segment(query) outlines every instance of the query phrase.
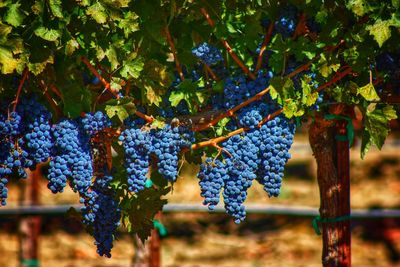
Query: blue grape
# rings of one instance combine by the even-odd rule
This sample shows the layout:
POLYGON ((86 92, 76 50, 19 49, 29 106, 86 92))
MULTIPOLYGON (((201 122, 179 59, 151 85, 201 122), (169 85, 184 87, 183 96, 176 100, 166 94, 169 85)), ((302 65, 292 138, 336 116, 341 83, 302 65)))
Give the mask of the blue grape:
POLYGON ((275 31, 280 34, 282 34, 282 36, 286 38, 291 37, 291 36, 294 32, 296 28, 297 22, 297 11, 296 7, 292 6, 288 6, 284 8, 283 8, 281 13, 278 19, 275 23, 275 31))
POLYGON ((85 114, 81 120, 81 123, 84 130, 88 135, 93 136, 99 132, 107 128, 111 127, 111 120, 108 118, 109 117, 100 111, 95 112, 97 113, 85 113, 85 114))
POLYGON ((142 131, 139 129, 130 128, 123 131, 119 139, 123 144, 125 152, 125 163, 127 174, 128 189, 132 192, 136 193, 143 190, 145 187, 145 183, 147 179, 146 175, 147 175, 149 168, 149 157, 151 146, 151 137, 149 132, 142 131))
POLYGON ((262 162, 258 171, 259 181, 264 187, 264 189, 270 197, 279 196, 283 176, 284 166, 290 157, 289 150, 293 142, 293 138, 295 130, 295 125, 282 116, 279 116, 269 121, 261 127, 260 131, 262 135, 263 141, 259 148, 262 162))
POLYGON ((217 63, 223 60, 222 54, 221 53, 218 48, 212 46, 205 42, 192 49, 192 54, 199 58, 200 59, 208 65, 212 65, 217 63))
POLYGON ((209 158, 201 165, 200 170, 197 176, 200 180, 199 183, 201 190, 201 195, 204 199, 203 204, 208 206, 208 208, 210 211, 214 210, 216 205, 219 203, 220 193, 224 185, 224 181, 228 179, 226 167, 219 159, 214 161, 209 158))
MULTIPOLYGON (((55 158, 52 159, 54 168, 49 168, 49 178, 50 178, 48 187, 56 190, 52 192, 61 192, 60 185, 64 185, 66 180, 56 181, 60 178, 58 173, 62 173, 62 177, 71 177, 72 179, 73 190, 78 192, 83 195, 86 193, 91 183, 93 173, 92 160, 90 152, 89 138, 79 126, 77 122, 68 119, 60 121, 54 128, 53 133, 55 141, 55 155, 61 157, 63 161, 67 162, 68 169, 57 168, 55 158), (53 179, 59 177, 55 180, 53 179)), ((62 163, 58 166, 64 166, 62 163)))
POLYGON ((178 175, 179 154, 182 149, 190 147, 193 141, 193 133, 185 128, 183 127, 171 127, 170 125, 166 125, 163 129, 157 131, 155 130, 151 131, 152 137, 152 153, 154 153, 157 159, 157 168, 159 173, 165 178, 170 181, 175 181, 178 175))

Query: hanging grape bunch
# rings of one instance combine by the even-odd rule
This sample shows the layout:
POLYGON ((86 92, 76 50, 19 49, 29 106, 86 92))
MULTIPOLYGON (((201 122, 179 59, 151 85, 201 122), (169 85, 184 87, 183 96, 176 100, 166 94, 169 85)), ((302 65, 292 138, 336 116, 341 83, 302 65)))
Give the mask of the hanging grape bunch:
MULTIPOLYGON (((398 80, 399 49, 389 41, 386 49, 381 48, 384 42, 365 13, 373 11, 356 9, 352 4, 340 8, 318 3, 292 5, 280 2, 264 4, 252 1, 233 4, 208 3, 212 13, 199 3, 191 2, 177 8, 167 1, 161 5, 146 1, 134 5, 130 2, 105 5, 102 1, 67 5, 60 2, 42 6, 9 3, 0 8, 4 13, 1 23, 0 58, 0 201, 2 206, 7 205, 9 180, 27 177, 26 170, 44 166, 49 189, 54 193, 63 193, 68 186, 80 197, 82 221, 94 236, 98 254, 110 257, 114 238, 121 221, 144 240, 150 233, 152 220, 165 203, 164 197, 179 178, 183 162, 200 164, 198 176, 203 203, 212 212, 220 203, 237 224, 246 219, 245 203, 249 189, 255 181, 262 185, 268 197, 279 197, 284 180, 284 171, 296 130, 309 117, 314 118, 318 112, 329 112, 330 103, 342 102, 357 106, 370 121, 367 127, 377 124, 383 129, 367 129, 363 136, 366 145, 363 154, 373 144, 381 146, 383 142, 377 132, 388 133, 388 121, 396 115, 391 105, 368 105, 380 99, 373 86, 385 92, 384 82, 398 80), (157 10, 160 20, 146 13, 150 10, 157 10), (367 26, 361 30, 359 17, 365 18, 367 26), (343 11, 350 20, 341 21, 343 11), (370 50, 357 48, 368 43, 370 50), (112 12, 105 12, 113 6, 112 12)), ((390 19, 391 4, 381 8, 390 19)), ((390 28, 396 23, 389 20, 390 28)))

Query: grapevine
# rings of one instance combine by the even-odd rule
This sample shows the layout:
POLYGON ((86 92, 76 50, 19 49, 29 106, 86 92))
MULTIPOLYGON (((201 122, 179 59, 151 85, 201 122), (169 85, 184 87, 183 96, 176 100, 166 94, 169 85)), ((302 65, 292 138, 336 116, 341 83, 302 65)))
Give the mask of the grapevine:
POLYGON ((383 4, 379 7, 356 5, 351 1, 346 5, 340 1, 333 5, 315 3, 244 1, 235 4, 190 1, 180 4, 170 1, 153 2, 149 1, 110 1, 51 1, 40 4, 30 0, 23 4, 7 1, 1 6, 0 73, 0 206, 7 205, 8 191, 7 186, 14 177, 27 178, 26 169, 45 165, 48 188, 54 193, 62 193, 68 185, 79 195, 82 206, 82 221, 94 238, 98 254, 110 257, 116 232, 122 221, 133 234, 137 234, 144 240, 149 235, 154 217, 162 208, 164 196, 181 175, 181 166, 186 162, 201 164, 197 176, 204 204, 212 212, 221 202, 235 223, 241 223, 246 217, 245 201, 249 189, 256 180, 262 185, 268 197, 277 197, 284 185, 284 171, 296 130, 303 122, 329 114, 340 115, 333 107, 340 104, 356 107, 363 115, 362 157, 373 144, 380 148, 389 132, 389 121, 397 118, 395 106, 381 101, 384 97, 398 94, 400 54, 397 44, 400 33, 391 29, 399 26, 396 18, 398 3, 383 4), (147 208, 139 222, 130 214, 139 214, 141 205, 147 208), (149 199, 156 200, 150 205, 142 204, 149 199))

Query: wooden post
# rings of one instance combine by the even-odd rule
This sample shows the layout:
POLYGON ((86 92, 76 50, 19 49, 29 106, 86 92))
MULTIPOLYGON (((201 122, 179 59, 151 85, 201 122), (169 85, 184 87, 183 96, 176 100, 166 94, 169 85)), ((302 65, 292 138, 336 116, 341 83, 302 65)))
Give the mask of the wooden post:
MULTIPOLYGON (((35 267, 39 266, 38 255, 38 249, 39 237, 41 225, 41 216, 28 216, 20 219, 20 228, 19 232, 20 246, 20 267, 35 267)), ((39 180, 41 176, 40 168, 41 167, 37 166, 36 170, 32 171, 28 170, 27 171, 28 176, 22 193, 23 197, 21 201, 20 201, 22 205, 39 205, 39 180)))
POLYGON ((349 142, 336 140, 336 136, 346 134, 346 122, 331 120, 327 121, 317 113, 317 117, 310 127, 309 136, 312 149, 317 162, 317 176, 320 192, 320 213, 322 228, 322 238, 323 242, 322 263, 324 267, 351 267, 351 250, 350 241, 351 237, 349 216, 350 212, 349 149, 349 142))
MULTIPOLYGON (((161 263, 161 243, 160 236, 158 231, 155 227, 152 231, 151 238, 149 244, 150 248, 149 267, 160 267, 161 263)), ((160 219, 161 215, 160 211, 155 217, 155 219, 160 219)))

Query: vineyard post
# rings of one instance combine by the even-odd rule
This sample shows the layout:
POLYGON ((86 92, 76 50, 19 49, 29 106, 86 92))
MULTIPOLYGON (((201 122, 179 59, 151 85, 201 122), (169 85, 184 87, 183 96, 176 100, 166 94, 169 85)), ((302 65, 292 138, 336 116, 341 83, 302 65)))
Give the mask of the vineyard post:
MULTIPOLYGON (((39 236, 40 232, 41 224, 41 216, 30 216, 28 217, 21 218, 20 223, 20 232, 19 236, 20 248, 20 267, 35 267, 39 266, 38 251, 39 236)), ((39 193, 40 195, 39 181, 41 174, 40 167, 38 166, 34 171, 27 170, 27 174, 28 176, 23 187, 21 201, 22 205, 39 205, 39 193)))
POLYGON ((346 127, 347 121, 343 120, 325 120, 319 113, 310 127, 309 137, 311 146, 317 163, 317 177, 320 193, 320 217, 316 221, 321 223, 323 244, 322 257, 322 263, 324 267, 351 267, 351 240, 350 217, 350 182, 349 163, 350 159, 349 154, 349 140, 337 137, 342 137, 346 135, 346 127))

